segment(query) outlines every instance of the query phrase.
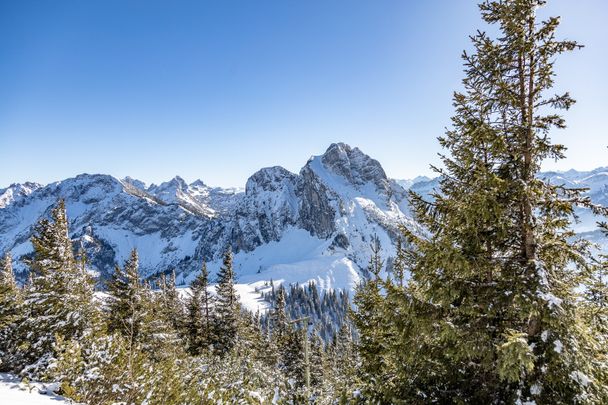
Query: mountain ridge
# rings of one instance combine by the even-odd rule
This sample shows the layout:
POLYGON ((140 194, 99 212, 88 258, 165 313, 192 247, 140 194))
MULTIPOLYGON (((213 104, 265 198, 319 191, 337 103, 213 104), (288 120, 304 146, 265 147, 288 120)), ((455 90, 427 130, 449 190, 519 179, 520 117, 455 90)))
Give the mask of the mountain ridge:
MULTIPOLYGON (((366 273, 371 235, 377 235, 383 247, 383 258, 390 266, 399 225, 415 226, 407 202, 408 188, 427 196, 437 185, 439 180, 421 176, 414 181, 389 179, 379 162, 356 148, 343 143, 333 143, 323 154, 311 157, 297 174, 279 166, 264 167, 249 177, 244 189, 210 187, 200 180, 188 183, 178 176, 156 185, 128 177, 121 179, 102 174, 83 174, 46 185, 33 183, 15 184, 0 190, 0 251, 10 251, 17 260, 15 268, 22 277, 26 269, 20 260, 31 252, 29 241, 33 226, 41 217, 48 216, 51 206, 60 198, 65 199, 75 248, 85 248, 89 257, 91 267, 104 278, 111 274, 115 264, 121 264, 133 247, 140 251, 142 277, 148 277, 175 270, 181 284, 189 283, 205 260, 212 272, 219 269, 221 254, 229 244, 234 249, 237 274, 244 282, 254 283, 271 279, 303 283, 313 280, 325 288, 353 288, 366 273)), ((547 172, 543 174, 552 181, 562 181, 572 186, 591 185, 590 194, 595 202, 608 204, 608 168, 599 168, 592 171, 547 172)), ((581 211, 584 225, 578 224, 578 231, 599 240, 586 213, 581 211)))

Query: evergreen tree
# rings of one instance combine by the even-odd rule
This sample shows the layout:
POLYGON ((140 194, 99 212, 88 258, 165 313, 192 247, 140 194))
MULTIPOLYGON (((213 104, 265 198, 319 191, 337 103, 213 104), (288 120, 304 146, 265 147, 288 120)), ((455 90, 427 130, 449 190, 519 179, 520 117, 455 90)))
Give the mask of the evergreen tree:
MULTIPOLYGON (((357 359, 356 352, 352 336, 352 331, 348 323, 344 322, 335 336, 332 342, 330 354, 332 360, 331 375, 332 373, 331 382, 334 397, 339 399, 341 403, 358 403, 356 400, 351 401, 351 397, 357 385, 357 359)), ((368 401, 371 403, 377 403, 377 401, 368 401)))
POLYGON ((325 353, 325 345, 317 330, 314 330, 311 336, 310 343, 310 369, 311 385, 314 387, 321 387, 327 377, 327 373, 326 368, 328 367, 327 360, 325 353))
POLYGON ((230 246, 226 251, 224 255, 223 263, 218 274, 218 278, 216 290, 217 293, 215 307, 214 325, 215 337, 214 348, 217 353, 221 355, 225 354, 231 350, 235 345, 238 337, 238 322, 240 314, 240 306, 239 299, 234 286, 233 258, 230 246))
POLYGON ((0 371, 9 371, 12 367, 11 357, 16 347, 15 335, 17 326, 21 318, 22 308, 22 293, 15 280, 12 265, 12 258, 11 254, 7 252, 0 260, 0 371))
POLYGON ((402 288, 404 285, 405 274, 406 264, 406 257, 405 250, 402 244, 402 239, 398 237, 396 248, 396 255, 393 264, 393 275, 395 283, 402 288))
POLYGON ((28 309, 24 320, 19 326, 23 340, 20 347, 24 369, 22 373, 40 375, 54 356, 53 345, 58 335, 66 340, 75 339, 83 339, 94 330, 97 310, 94 301, 94 280, 83 265, 74 258, 71 241, 68 232, 68 222, 64 203, 61 199, 52 210, 50 220, 44 219, 37 224, 31 240, 34 250, 33 258, 28 261, 31 273, 30 284, 25 292, 24 307, 28 309))
POLYGON ((212 298, 208 290, 208 273, 206 263, 203 263, 201 271, 191 285, 191 292, 186 304, 188 316, 186 322, 186 326, 188 338, 188 349, 191 354, 195 356, 199 355, 208 349, 212 341, 212 314, 211 310, 212 298))
POLYGON ((140 335, 143 323, 147 317, 146 292, 143 285, 140 280, 138 270, 139 262, 137 250, 133 249, 123 268, 116 266, 107 287, 108 298, 107 304, 108 329, 111 334, 117 333, 125 337, 132 344, 140 340, 140 335))
POLYGON ((272 335, 277 347, 282 347, 285 343, 288 334, 289 326, 288 320, 286 312, 285 290, 283 286, 280 286, 278 290, 275 294, 275 298, 274 307, 271 314, 271 321, 272 335))
MULTIPOLYGON (((381 370, 386 370, 387 366, 383 350, 388 344, 390 329, 382 309, 385 305, 385 298, 382 293, 382 280, 379 276, 383 265, 380 256, 380 247, 376 237, 371 244, 372 255, 367 269, 374 277, 364 281, 356 287, 355 295, 353 301, 356 311, 351 312, 351 319, 360 336, 357 348, 362 360, 362 364, 359 371, 362 379, 366 381, 373 386, 381 386, 381 382, 377 383, 376 379, 381 378, 381 370)), ((337 344, 349 346, 349 339, 342 343, 348 336, 347 323, 343 322, 337 337, 337 344)), ((346 359, 339 361, 340 367, 346 359)), ((342 373, 345 369, 339 368, 338 372, 342 373)), ((340 357, 345 357, 346 353, 341 353, 340 357)))
POLYGON ((305 384, 305 374, 306 360, 304 355, 306 340, 306 328, 300 330, 291 326, 286 333, 284 344, 281 351, 281 366, 290 383, 291 387, 290 391, 292 396, 299 396, 305 384))
POLYGON ((11 253, 6 253, 0 260, 0 330, 2 330, 9 326, 14 324, 18 317, 18 313, 20 304, 21 292, 17 285, 13 271, 11 253))
MULTIPOLYGON (((596 357, 592 360, 596 372, 595 376, 599 386, 605 388, 597 391, 596 395, 600 398, 602 403, 608 402, 608 383, 608 255, 600 255, 595 265, 590 270, 590 280, 585 290, 585 309, 584 314, 589 332, 593 339, 595 347, 594 346, 596 357)), ((606 224, 602 222, 601 228, 608 238, 608 228, 606 224)))
POLYGON ((180 297, 176 287, 176 278, 175 271, 172 271, 171 275, 168 279, 163 273, 160 280, 160 285, 159 304, 161 315, 166 323, 170 325, 173 333, 179 334, 184 330, 185 313, 184 304, 180 297))
MULTIPOLYGON (((589 254, 587 241, 574 239, 569 225, 575 204, 591 207, 589 199, 580 195, 581 191, 547 183, 538 177, 541 162, 547 158, 562 159, 564 146, 552 144, 548 136, 551 127, 564 128, 562 116, 547 111, 552 108, 567 109, 575 102, 568 94, 546 96, 554 81, 553 62, 559 54, 579 47, 575 41, 558 41, 554 35, 560 19, 537 20, 536 12, 545 0, 487 0, 479 6, 485 22, 498 26, 500 34, 496 40, 481 31, 472 37, 475 53, 463 55, 465 66, 464 92, 455 94, 453 126, 439 142, 450 154, 442 157, 446 169, 438 171, 441 176, 440 189, 429 203, 413 192, 410 201, 416 219, 426 230, 425 235, 406 231, 407 239, 413 246, 408 258, 412 276, 405 294, 387 283, 385 299, 378 309, 391 323, 388 328, 399 337, 390 341, 381 354, 390 368, 375 371, 375 385, 367 389, 381 401, 391 402, 403 397, 412 401, 441 402, 510 403, 518 401, 535 401, 539 403, 559 403, 594 402, 594 393, 600 388, 593 369, 594 351, 580 317, 580 286, 588 267, 589 254)), ((364 341, 369 329, 360 332, 364 341)), ((370 358, 362 354, 364 364, 370 358)))

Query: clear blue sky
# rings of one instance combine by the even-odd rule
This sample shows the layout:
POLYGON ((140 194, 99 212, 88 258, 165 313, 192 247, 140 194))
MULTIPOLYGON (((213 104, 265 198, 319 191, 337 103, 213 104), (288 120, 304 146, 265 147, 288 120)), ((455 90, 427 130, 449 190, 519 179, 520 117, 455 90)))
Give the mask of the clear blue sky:
MULTIPOLYGON (((482 27, 475 0, 370 0, 155 1, 103 0, 43 1, 0 1, 0 187, 27 180, 45 183, 82 173, 106 173, 121 177, 128 175, 150 182, 160 182, 179 174, 189 181, 199 178, 211 185, 242 186, 250 174, 263 166, 280 165, 297 172, 310 155, 322 153, 331 142, 344 141, 380 160, 390 177, 405 178, 429 173, 428 164, 437 161, 438 144, 436 138, 450 122, 452 92, 459 87, 463 75, 459 55, 469 44, 467 36, 482 27)), ((546 167, 587 169, 608 164, 608 132, 604 121, 608 110, 608 0, 551 0, 544 13, 563 16, 561 35, 582 41, 587 48, 558 61, 558 88, 568 89, 580 101, 567 116, 569 128, 553 137, 569 146, 568 161, 546 167)))

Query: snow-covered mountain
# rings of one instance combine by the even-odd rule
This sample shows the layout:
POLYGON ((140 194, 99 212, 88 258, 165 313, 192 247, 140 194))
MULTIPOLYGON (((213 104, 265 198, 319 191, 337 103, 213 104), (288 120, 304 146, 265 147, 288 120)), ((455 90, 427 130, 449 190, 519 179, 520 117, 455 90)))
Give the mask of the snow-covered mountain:
MULTIPOLYGON (((608 167, 601 167, 590 171, 581 171, 571 170, 564 172, 549 171, 540 173, 540 177, 549 182, 556 185, 561 185, 571 188, 575 188, 588 189, 584 194, 589 196, 594 203, 604 206, 608 206, 608 167)), ((605 221, 606 219, 599 218, 593 214, 590 210, 582 208, 578 208, 575 210, 578 220, 572 224, 573 229, 580 235, 598 244, 604 251, 608 251, 608 239, 598 230, 597 222, 601 220, 605 221)), ((439 189, 439 178, 419 177, 413 180, 397 180, 404 188, 412 190, 428 199, 433 199, 430 195, 433 191, 439 189)))
MULTIPOLYGON (((110 274, 115 264, 124 262, 132 248, 139 249, 142 275, 147 276, 176 269, 179 282, 188 283, 205 260, 212 271, 219 268, 222 251, 230 244, 235 252, 235 265, 241 282, 273 279, 291 282, 305 282, 314 278, 321 286, 352 288, 359 278, 369 259, 369 243, 372 235, 378 235, 387 258, 393 254, 392 242, 398 233, 398 224, 409 222, 404 188, 387 177, 379 162, 366 155, 357 148, 340 143, 331 145, 323 155, 311 157, 297 175, 281 167, 263 168, 250 177, 244 190, 213 188, 198 180, 188 185, 180 176, 159 185, 148 185, 130 177, 120 180, 108 175, 82 175, 44 186, 28 183, 0 190, 0 251, 10 251, 17 260, 31 253, 30 238, 33 226, 42 217, 48 215, 53 204, 61 197, 65 200, 75 247, 85 247, 93 268, 103 276, 110 274)), ((17 261, 16 270, 25 271, 23 264, 17 261)))
MULTIPOLYGON (((146 277, 175 269, 179 283, 188 284, 205 260, 212 272, 220 268, 222 251, 229 245, 234 249, 236 274, 241 284, 257 285, 264 280, 304 283, 314 279, 321 288, 353 288, 363 275, 369 260, 369 246, 372 235, 377 235, 382 245, 384 258, 390 263, 400 223, 414 226, 407 208, 406 188, 427 195, 438 185, 437 179, 419 178, 409 181, 397 181, 388 178, 380 163, 359 150, 342 143, 330 145, 325 154, 311 157, 297 174, 280 167, 263 168, 250 177, 244 190, 208 187, 201 179, 189 184, 179 177, 158 185, 148 185, 130 177, 120 180, 108 175, 82 175, 44 186, 35 183, 15 184, 0 190, 0 252, 10 250, 16 259, 16 269, 24 276, 25 267, 19 260, 31 252, 30 238, 34 224, 48 212, 60 197, 66 201, 75 248, 83 247, 87 251, 91 266, 104 277, 125 260, 132 248, 137 248, 140 255, 142 276, 146 277)), ((608 169, 598 169, 592 172, 545 173, 551 180, 582 187, 590 187, 591 196, 599 203, 608 203, 608 169)), ((583 212, 577 229, 596 237, 593 229, 594 219, 583 212)))

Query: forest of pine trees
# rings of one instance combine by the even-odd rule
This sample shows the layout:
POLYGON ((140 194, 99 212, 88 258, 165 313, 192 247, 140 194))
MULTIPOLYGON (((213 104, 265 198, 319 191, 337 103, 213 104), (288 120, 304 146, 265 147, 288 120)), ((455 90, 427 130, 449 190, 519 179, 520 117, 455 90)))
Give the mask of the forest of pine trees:
MULTIPOLYGON (((323 300, 313 284, 306 289, 294 288, 288 295, 283 287, 277 288, 268 315, 252 314, 242 308, 235 290, 231 249, 226 250, 222 266, 217 276, 215 292, 211 293, 209 275, 205 263, 186 296, 182 297, 175 285, 175 275, 163 276, 152 282, 141 280, 138 270, 139 255, 134 249, 122 267, 118 265, 103 291, 95 293, 95 280, 87 270, 85 255, 74 256, 68 230, 68 219, 63 201, 59 201, 52 211, 50 219, 41 220, 32 239, 34 254, 28 261, 31 278, 21 287, 16 283, 12 268, 12 258, 8 253, 1 261, 0 292, 0 371, 16 373, 27 379, 59 381, 62 395, 87 404, 140 403, 167 404, 237 402, 252 403, 301 403, 314 398, 317 403, 331 403, 336 396, 351 397, 350 386, 343 383, 342 373, 353 374, 354 362, 355 351, 350 330, 338 333, 329 341, 316 329, 296 324, 287 312, 302 307, 311 308, 322 304, 337 309, 343 322, 349 304, 346 295, 327 294, 323 300), (299 290, 313 292, 314 300, 299 290), (344 359, 336 363, 333 358, 344 359)), ((321 316, 319 310, 310 317, 321 316)))
MULTIPOLYGON (((594 204, 579 190, 548 183, 538 177, 543 160, 564 158, 565 147, 551 142, 549 130, 566 126, 563 118, 555 110, 568 109, 575 103, 568 93, 553 95, 554 63, 560 54, 581 48, 576 42, 556 39, 559 18, 538 19, 537 10, 545 0, 483 1, 479 7, 484 21, 498 29, 495 39, 480 30, 472 37, 473 53, 463 53, 465 72, 462 91, 454 93, 452 126, 439 141, 444 150, 440 187, 429 201, 412 192, 409 199, 419 230, 404 228, 389 267, 383 261, 379 239, 373 238, 366 280, 357 287, 352 304, 346 291, 319 292, 316 285, 271 286, 271 292, 262 295, 269 303, 268 313, 250 313, 241 306, 236 290, 232 251, 227 245, 218 278, 211 280, 205 262, 188 290, 177 290, 174 273, 143 281, 138 270, 139 258, 136 250, 117 268, 102 290, 96 291, 96 281, 87 268, 87 256, 73 251, 64 201, 59 201, 47 218, 40 220, 31 239, 34 253, 26 259, 30 278, 21 286, 15 279, 10 252, 0 259, 0 371, 18 374, 23 378, 60 382, 60 394, 86 404, 316 403, 321 404, 377 403, 382 404, 468 403, 477 404, 608 404, 608 255, 597 255, 595 246, 571 231, 575 207, 582 206, 604 216, 608 211, 594 204)), ((608 239, 608 225, 599 224, 608 239)))

